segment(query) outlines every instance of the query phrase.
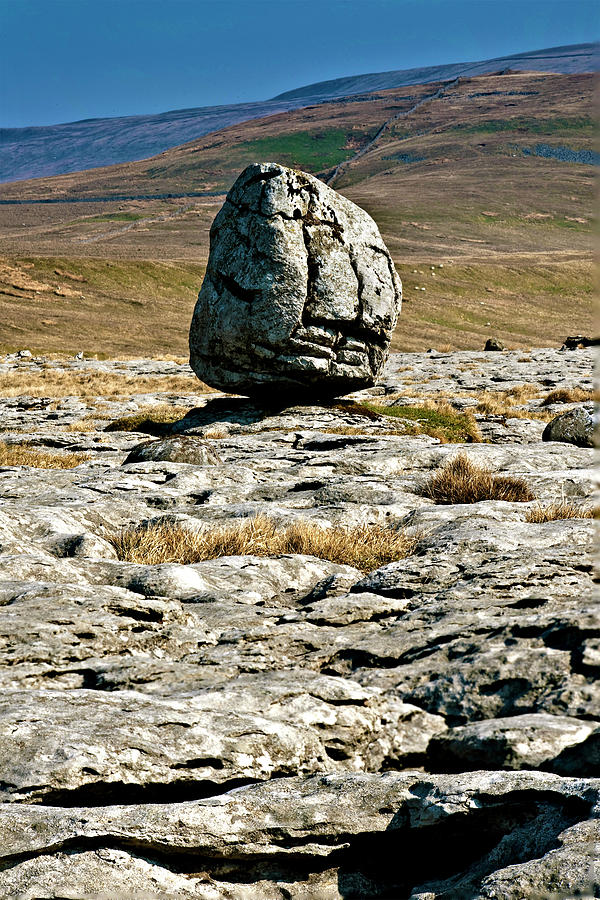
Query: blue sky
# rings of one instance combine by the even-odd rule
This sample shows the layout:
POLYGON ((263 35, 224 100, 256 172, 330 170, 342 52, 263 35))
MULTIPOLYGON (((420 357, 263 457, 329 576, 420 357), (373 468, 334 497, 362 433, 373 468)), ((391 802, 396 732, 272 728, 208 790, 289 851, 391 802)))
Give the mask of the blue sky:
POLYGON ((260 100, 308 83, 346 75, 481 59, 547 47, 598 39, 599 7, 597 0, 0 0, 2 51, 0 59, 0 127, 16 127, 57 123, 86 118, 158 112, 172 109, 260 100))

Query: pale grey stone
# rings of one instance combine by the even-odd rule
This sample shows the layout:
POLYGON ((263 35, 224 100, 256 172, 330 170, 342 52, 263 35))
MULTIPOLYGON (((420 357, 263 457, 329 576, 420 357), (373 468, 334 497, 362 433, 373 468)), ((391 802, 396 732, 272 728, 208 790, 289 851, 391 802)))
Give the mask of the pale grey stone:
POLYGON ((113 693, 67 689, 43 692, 5 691, 0 701, 0 802, 38 802, 43 799, 56 805, 72 805, 71 794, 85 804, 123 800, 129 793, 134 802, 181 796, 181 789, 198 796, 215 791, 215 787, 269 778, 274 772, 322 771, 327 757, 323 746, 312 730, 269 720, 258 714, 240 714, 233 711, 221 712, 197 708, 192 700, 164 700, 127 691, 113 693))
POLYGON ((0 888, 7 897, 26 889, 31 897, 71 896, 86 897, 90 876, 97 873, 103 891, 123 887, 159 894, 183 886, 183 896, 222 897, 261 900, 316 896, 334 900, 353 895, 410 897, 481 896, 519 898, 570 892, 582 895, 595 881, 592 864, 597 825, 599 781, 564 778, 539 772, 471 773, 451 776, 389 772, 382 775, 348 773, 279 779, 193 802, 70 809, 12 804, 0 807, 1 846, 12 865, 0 872, 0 888), (436 853, 432 853, 431 837, 437 837, 436 853))
POLYGON ((123 464, 142 462, 152 460, 177 462, 198 465, 217 465, 222 461, 215 449, 205 442, 191 436, 179 435, 156 440, 142 442, 132 449, 123 464))
MULTIPOLYGON (((47 365, 70 372, 186 375, 190 392, 133 394, 104 400, 102 409, 86 398, 0 398, 6 441, 60 450, 79 449, 92 457, 74 470, 0 469, 0 688, 3 705, 0 777, 6 783, 0 811, 0 896, 84 898, 92 884, 103 897, 187 897, 250 900, 363 896, 515 898, 593 895, 600 763, 600 618, 592 590, 592 523, 580 519, 527 524, 528 504, 494 502, 439 507, 416 492, 424 477, 461 449, 496 473, 523 476, 543 505, 566 498, 589 505, 597 503, 592 449, 542 440, 539 418, 480 417, 486 443, 458 447, 427 436, 388 434, 391 419, 360 416, 343 403, 263 408, 248 399, 197 395, 191 369, 167 360, 1 360, 0 372, 41 372, 47 365), (229 557, 188 565, 148 566, 114 559, 110 537, 124 527, 174 523, 191 532, 258 514, 268 515, 281 525, 306 519, 325 527, 376 523, 406 528, 420 539, 415 554, 370 573, 295 553, 277 558, 229 557), (182 410, 174 431, 190 429, 220 456, 218 466, 161 459, 120 465, 143 437, 129 432, 104 432, 108 417, 117 418, 165 401, 182 410), (435 747, 453 748, 463 773, 433 774, 435 747), (68 427, 84 417, 96 430, 77 433, 68 427)), ((524 351, 391 354, 378 386, 355 395, 357 400, 418 403, 442 389, 459 409, 472 409, 481 390, 504 391, 528 382, 538 394, 520 404, 520 414, 538 416, 548 392, 557 387, 591 388, 592 349, 570 353, 544 348, 524 351)), ((335 347, 336 328, 304 323, 293 338, 326 362, 335 347)), ((348 338, 341 365, 358 365, 362 342, 348 338)), ((347 273, 334 253, 328 278, 344 279, 347 273)), ((352 312, 334 299, 336 315, 352 312)))
MULTIPOLYGON (((439 771, 458 771, 475 768, 484 769, 533 769, 540 768, 552 771, 554 762, 566 750, 584 742, 595 731, 600 731, 600 726, 592 722, 565 716, 554 716, 542 713, 495 719, 489 719, 450 729, 442 735, 437 736, 429 746, 430 763, 439 771)), ((582 759, 582 774, 589 774, 582 759)))
POLYGON ((401 284, 388 251, 373 220, 365 212, 311 175, 271 163, 251 164, 237 179, 212 226, 209 261, 190 329, 190 364, 200 379, 216 388, 271 400, 278 394, 293 394, 314 397, 339 395, 373 385, 386 358, 401 303, 401 284))

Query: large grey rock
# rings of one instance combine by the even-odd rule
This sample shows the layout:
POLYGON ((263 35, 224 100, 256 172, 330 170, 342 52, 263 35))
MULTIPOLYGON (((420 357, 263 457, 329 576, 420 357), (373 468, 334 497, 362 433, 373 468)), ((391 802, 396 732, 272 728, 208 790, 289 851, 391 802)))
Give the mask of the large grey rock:
POLYGON ((546 427, 542 435, 542 441, 557 441, 569 443, 582 447, 594 447, 595 424, 591 412, 583 406, 571 409, 555 417, 546 427))
POLYGON ((190 365, 204 382, 224 390, 272 398, 274 393, 319 396, 336 396, 373 385, 384 362, 400 308, 402 287, 389 253, 371 216, 312 176, 271 162, 250 165, 237 179, 212 226, 208 267, 193 317, 190 332, 190 365))

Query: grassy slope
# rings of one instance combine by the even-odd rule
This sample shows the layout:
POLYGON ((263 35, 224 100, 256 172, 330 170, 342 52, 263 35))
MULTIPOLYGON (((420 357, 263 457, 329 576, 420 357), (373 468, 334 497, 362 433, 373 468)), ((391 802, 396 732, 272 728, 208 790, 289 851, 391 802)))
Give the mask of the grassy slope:
MULTIPOLYGON (((390 124, 367 153, 343 166, 334 186, 373 214, 394 257, 405 286, 406 301, 395 340, 397 349, 423 349, 430 346, 479 347, 491 332, 512 345, 559 344, 567 333, 591 332, 593 167, 528 156, 522 152, 540 142, 577 149, 592 149, 592 77, 519 74, 463 80, 437 99, 390 124)), ((0 237, 11 266, 24 260, 51 290, 37 293, 13 289, 9 271, 0 287, 3 316, 0 325, 0 345, 119 353, 184 352, 189 319, 207 256, 209 224, 223 198, 0 207, 0 237), (61 283, 79 289, 84 298, 60 297, 61 283), (55 275, 56 268, 84 276, 85 285, 55 275)), ((0 197, 84 196, 130 192, 150 193, 226 189, 248 161, 271 158, 318 173, 350 158, 386 122, 435 90, 434 85, 398 89, 348 102, 330 103, 235 126, 147 161, 1 187, 0 197)))
POLYGON ((205 270, 204 264, 36 257, 24 259, 0 269, 0 294, 2 306, 2 321, 0 325, 0 350, 6 352, 25 347, 38 352, 58 352, 96 354, 113 356, 149 356, 165 354, 187 355, 187 335, 193 307, 205 270), (16 287, 23 273, 48 289, 29 290, 16 287), (67 277, 57 274, 57 270, 68 273, 67 277))

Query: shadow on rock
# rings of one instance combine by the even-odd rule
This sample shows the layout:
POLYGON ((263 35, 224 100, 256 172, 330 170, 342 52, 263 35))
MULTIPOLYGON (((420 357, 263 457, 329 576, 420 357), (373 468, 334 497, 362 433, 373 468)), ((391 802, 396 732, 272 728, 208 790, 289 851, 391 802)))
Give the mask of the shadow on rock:
POLYGON ((207 402, 205 406, 192 409, 180 420, 169 425, 169 434, 176 434, 189 433, 199 428, 221 423, 226 423, 244 425, 251 425, 271 416, 281 413, 290 404, 283 402, 267 405, 263 403, 259 403, 244 397, 233 397, 231 398, 216 398, 207 402))

